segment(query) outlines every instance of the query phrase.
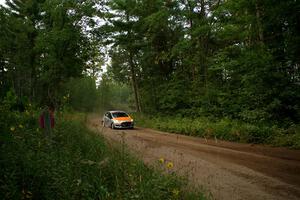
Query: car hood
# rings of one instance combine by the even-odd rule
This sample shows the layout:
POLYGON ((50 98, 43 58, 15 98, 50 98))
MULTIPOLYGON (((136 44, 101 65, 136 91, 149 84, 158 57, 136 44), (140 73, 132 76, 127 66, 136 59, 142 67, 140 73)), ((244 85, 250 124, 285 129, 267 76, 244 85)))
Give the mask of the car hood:
POLYGON ((129 121, 133 119, 129 117, 116 117, 118 118, 114 118, 114 120, 123 121, 129 121))

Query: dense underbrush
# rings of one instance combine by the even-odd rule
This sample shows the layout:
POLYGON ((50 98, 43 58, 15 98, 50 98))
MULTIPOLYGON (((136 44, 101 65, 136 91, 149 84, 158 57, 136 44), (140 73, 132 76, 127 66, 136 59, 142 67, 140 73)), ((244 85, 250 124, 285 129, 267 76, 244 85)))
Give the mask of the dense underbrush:
POLYGON ((253 143, 268 144, 276 146, 284 146, 297 149, 300 149, 300 125, 293 125, 286 129, 280 128, 276 126, 270 126, 266 124, 252 124, 236 120, 227 119, 215 120, 211 120, 207 118, 199 118, 193 119, 187 118, 171 117, 149 116, 143 115, 133 114, 137 126, 147 127, 169 132, 182 134, 186 135, 202 137, 207 138, 215 138, 223 140, 239 142, 246 143, 253 143))
POLYGON ((118 148, 107 145, 102 137, 93 133, 88 130, 80 119, 66 120, 62 114, 58 116, 56 125, 51 138, 45 137, 43 131, 38 128, 37 119, 38 113, 28 108, 23 112, 12 112, 8 107, 2 106, 0 119, 1 127, 1 157, 0 166, 1 170, 0 191, 0 199, 118 199, 204 199, 202 194, 194 192, 186 192, 187 188, 184 187, 185 181, 171 173, 163 174, 156 169, 147 167, 142 162, 131 156, 122 148, 118 148))

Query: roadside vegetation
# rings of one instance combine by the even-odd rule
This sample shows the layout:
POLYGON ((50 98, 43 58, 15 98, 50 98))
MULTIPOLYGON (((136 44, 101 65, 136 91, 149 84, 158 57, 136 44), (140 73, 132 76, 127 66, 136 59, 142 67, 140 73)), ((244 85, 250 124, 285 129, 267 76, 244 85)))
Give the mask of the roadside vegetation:
POLYGON ((200 137, 208 139, 214 139, 231 141, 244 143, 265 144, 276 146, 283 146, 296 149, 300 149, 300 127, 296 125, 292 126, 287 129, 280 128, 274 125, 273 126, 264 124, 256 124, 246 123, 242 121, 227 119, 223 119, 219 120, 206 118, 196 118, 170 117, 170 118, 155 116, 148 116, 137 114, 132 114, 135 120, 137 126, 140 126, 174 133, 200 137))
POLYGON ((43 130, 39 129, 37 124, 38 112, 30 105, 26 105, 26 109, 24 112, 12 111, 8 104, 3 103, 0 107, 1 111, 1 147, 0 151, 1 156, 0 165, 1 170, 0 177, 0 199, 7 199, 121 199, 205 199, 201 193, 187 191, 186 182, 181 178, 177 177, 172 173, 165 173, 162 176, 162 171, 146 166, 140 161, 128 154, 124 147, 112 146, 105 143, 104 138, 90 131, 85 127, 84 114, 78 115, 71 115, 57 114, 57 124, 54 130, 51 138, 45 137, 43 130))
POLYGON ((260 143, 299 148, 300 95, 299 26, 299 3, 294 0, 279 1, 273 0, 215 0, 210 1, 120 0, 95 1, 51 0, 7 0, 5 6, 0 5, 0 137, 1 152, 0 199, 202 199, 202 195, 188 192, 182 187, 185 183, 173 174, 165 174, 148 167, 125 152, 105 144, 104 139, 91 133, 84 126, 82 116, 67 120, 65 112, 87 112, 120 109, 136 113, 136 124, 166 131, 209 138, 252 143, 260 143), (56 107, 56 125, 51 139, 46 137, 38 127, 38 113, 47 106, 56 107))
POLYGON ((136 111, 143 114, 148 120, 139 119, 152 127, 172 132, 244 142, 255 143, 262 143, 299 148, 300 96, 300 77, 299 14, 295 10, 300 5, 292 0, 281 2, 274 0, 256 1, 258 0, 184 1, 126 1, 113 0, 106 3, 108 10, 102 10, 108 17, 107 23, 99 29, 101 34, 105 33, 107 37, 100 37, 104 42, 113 44, 110 53, 112 61, 107 73, 115 82, 131 84, 133 90, 132 97, 136 111))
POLYGON ((19 107, 28 102, 41 106, 51 103, 56 107, 85 112, 118 109, 141 113, 153 120, 149 126, 173 132, 202 136, 210 136, 233 141, 274 144, 280 146, 299 147, 300 100, 299 19, 299 3, 293 0, 279 2, 275 0, 226 0, 200 1, 131 0, 87 1, 13 0, 8 0, 6 6, 0 6, 0 55, 0 97, 2 101, 9 91, 16 94, 19 107))
POLYGON ((117 109, 136 112, 136 124, 176 133, 250 143, 260 143, 299 148, 300 97, 299 24, 299 3, 294 0, 279 1, 237 0, 196 1, 134 0, 85 1, 35 0, 7 0, 5 6, 0 5, 0 96, 1 194, 0 199, 168 199, 196 199, 197 194, 187 192, 181 187, 185 184, 172 174, 162 175, 124 152, 106 145, 103 138, 96 136, 85 128, 81 119, 66 120, 65 111, 86 112, 117 109), (51 139, 46 139, 37 124, 39 110, 47 105, 55 106, 57 123, 51 139))

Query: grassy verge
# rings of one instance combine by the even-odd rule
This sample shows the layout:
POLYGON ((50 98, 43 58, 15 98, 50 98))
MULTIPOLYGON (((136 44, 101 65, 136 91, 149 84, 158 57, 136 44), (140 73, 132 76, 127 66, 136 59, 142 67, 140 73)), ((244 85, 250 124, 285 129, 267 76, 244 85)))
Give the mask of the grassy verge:
POLYGON ((122 150, 113 148, 106 145, 103 138, 89 131, 80 120, 82 116, 78 117, 77 120, 64 120, 63 115, 57 120, 57 124, 50 140, 45 137, 41 130, 37 128, 37 114, 27 112, 23 113, 13 113, 6 111, 7 116, 1 115, 2 124, 1 131, 1 158, 0 165, 1 169, 0 192, 0 199, 113 199, 205 199, 201 193, 194 193, 185 191, 184 186, 185 182, 177 177, 173 174, 167 174, 163 175, 158 171, 148 167, 122 150))
POLYGON ((296 149, 300 149, 300 126, 293 126, 288 129, 282 129, 275 126, 270 126, 263 124, 259 125, 251 124, 235 120, 225 119, 214 121, 204 118, 191 119, 187 118, 178 118, 174 117, 170 118, 155 116, 150 116, 134 114, 133 116, 135 120, 137 126, 152 128, 173 133, 177 133, 186 135, 202 137, 209 138, 215 138, 223 140, 239 142, 246 143, 252 143, 269 144, 275 146, 283 146, 292 148, 296 149))

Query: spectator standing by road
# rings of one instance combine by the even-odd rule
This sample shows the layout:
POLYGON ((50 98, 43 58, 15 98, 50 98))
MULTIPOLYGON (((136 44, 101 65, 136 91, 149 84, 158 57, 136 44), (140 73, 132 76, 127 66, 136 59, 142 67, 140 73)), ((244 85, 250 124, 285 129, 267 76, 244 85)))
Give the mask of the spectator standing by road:
POLYGON ((42 112, 39 118, 39 122, 40 126, 44 131, 46 137, 51 138, 52 132, 52 130, 54 127, 55 122, 54 115, 55 108, 54 108, 53 104, 49 104, 51 105, 45 107, 42 112))

